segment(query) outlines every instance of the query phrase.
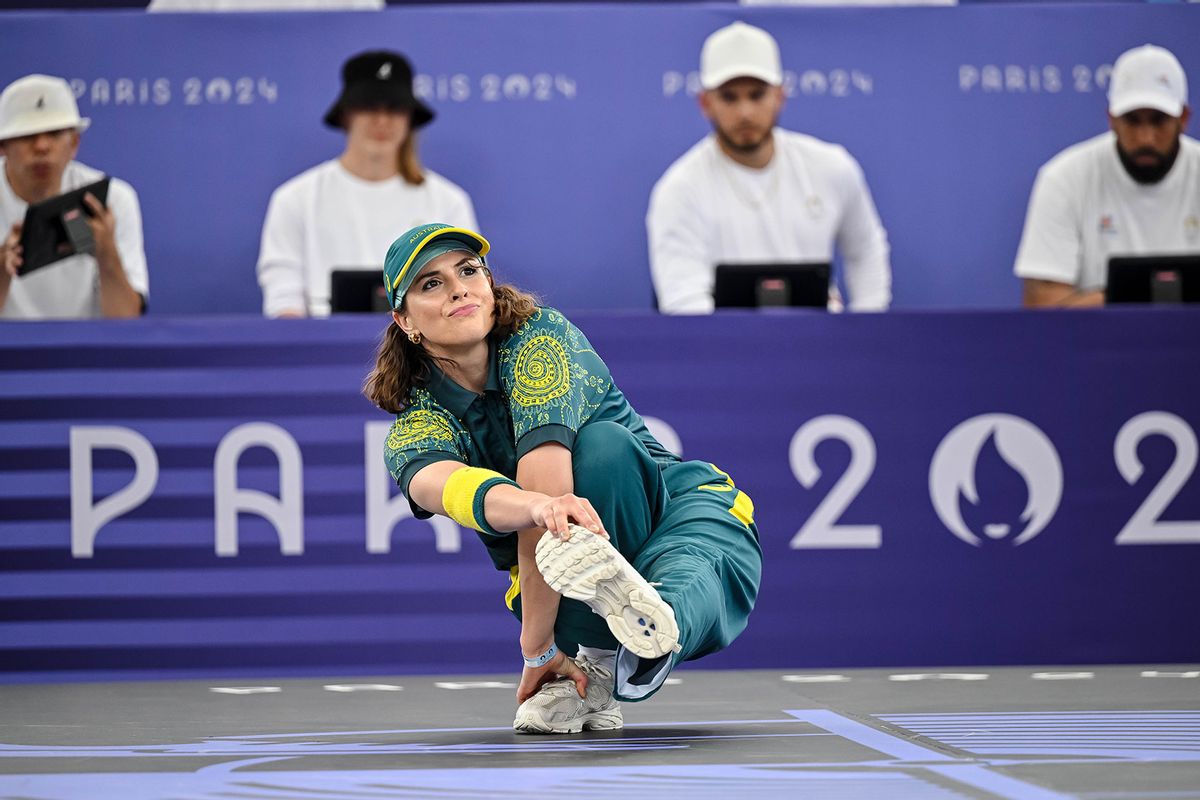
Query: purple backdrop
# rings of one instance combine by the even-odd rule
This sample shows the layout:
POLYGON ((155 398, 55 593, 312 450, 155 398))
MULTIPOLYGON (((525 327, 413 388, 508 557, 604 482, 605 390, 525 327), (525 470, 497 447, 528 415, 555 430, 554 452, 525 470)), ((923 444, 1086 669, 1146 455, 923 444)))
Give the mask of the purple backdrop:
POLYGON ((845 145, 863 164, 892 244, 898 307, 1015 307, 1020 284, 1010 275, 1029 190, 1038 166, 1061 148, 1104 130, 1108 66, 1123 49, 1152 41, 1173 49, 1197 81, 1200 16, 1183 4, 1034 4, 930 8, 737 8, 723 4, 397 6, 378 13, 148 15, 139 11, 4 14, 5 45, 0 55, 0 82, 35 70, 64 75, 75 83, 83 112, 95 121, 81 149, 81 159, 130 180, 142 195, 152 282, 151 314, 257 312, 261 301, 254 273, 261 222, 271 190, 287 178, 340 152, 340 134, 323 128, 319 119, 338 91, 338 68, 349 53, 387 46, 409 53, 421 74, 420 89, 440 116, 421 139, 425 161, 472 193, 482 228, 495 245, 495 259, 509 279, 535 288, 563 308, 644 310, 652 305, 643 220, 650 187, 671 161, 707 132, 693 96, 700 43, 709 32, 738 17, 766 27, 779 38, 791 95, 781 123, 845 145))

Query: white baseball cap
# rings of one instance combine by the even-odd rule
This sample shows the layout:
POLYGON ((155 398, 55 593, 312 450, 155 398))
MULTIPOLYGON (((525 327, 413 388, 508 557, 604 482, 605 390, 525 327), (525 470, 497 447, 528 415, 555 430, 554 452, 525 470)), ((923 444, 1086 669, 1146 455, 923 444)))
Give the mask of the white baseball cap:
POLYGON ((1109 87, 1109 113, 1116 117, 1141 108, 1149 108, 1158 110, 1173 117, 1179 117, 1187 103, 1187 81, 1182 66, 1172 53, 1161 47, 1147 44, 1124 52, 1114 64, 1109 87))
POLYGON ((778 45, 772 36, 764 30, 739 21, 715 31, 704 42, 701 53, 700 81, 704 89, 713 90, 732 79, 744 77, 756 78, 774 86, 782 85, 782 69, 778 45))
POLYGON ((90 119, 81 118, 74 95, 68 83, 60 78, 38 74, 32 74, 14 81, 0 93, 0 141, 51 131, 73 128, 82 133, 90 124, 90 119))

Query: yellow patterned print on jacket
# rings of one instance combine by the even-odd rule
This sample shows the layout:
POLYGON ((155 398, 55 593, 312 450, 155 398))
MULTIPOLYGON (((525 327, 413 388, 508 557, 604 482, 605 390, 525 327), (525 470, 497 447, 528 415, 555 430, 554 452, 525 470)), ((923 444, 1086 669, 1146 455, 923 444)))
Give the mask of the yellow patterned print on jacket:
POLYGON ((385 457, 389 471, 396 480, 405 465, 421 456, 431 453, 445 453, 450 458, 468 463, 471 447, 469 434, 460 421, 439 405, 426 389, 415 389, 412 396, 412 403, 399 414, 390 429, 385 446, 385 457))
POLYGON ((525 437, 548 425, 567 429, 543 440, 571 439, 603 404, 612 384, 608 368, 592 348, 585 336, 560 313, 552 308, 541 308, 511 336, 502 342, 497 351, 501 383, 508 398, 518 455, 531 449, 525 437))

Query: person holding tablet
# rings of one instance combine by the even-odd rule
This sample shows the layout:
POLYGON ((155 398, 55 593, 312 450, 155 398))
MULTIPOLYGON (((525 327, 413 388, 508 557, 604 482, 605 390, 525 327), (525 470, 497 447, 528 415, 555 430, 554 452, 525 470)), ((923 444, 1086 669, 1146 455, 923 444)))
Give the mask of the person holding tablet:
POLYGON ((80 253, 20 276, 22 263, 21 232, 28 206, 99 181, 103 173, 74 160, 89 119, 81 118, 70 84, 60 78, 36 74, 17 79, 0 93, 0 228, 8 233, 3 244, 3 267, 0 271, 0 319, 135 317, 144 313, 148 281, 139 199, 130 184, 111 178, 106 204, 87 193, 82 211, 95 244, 92 253, 80 253))

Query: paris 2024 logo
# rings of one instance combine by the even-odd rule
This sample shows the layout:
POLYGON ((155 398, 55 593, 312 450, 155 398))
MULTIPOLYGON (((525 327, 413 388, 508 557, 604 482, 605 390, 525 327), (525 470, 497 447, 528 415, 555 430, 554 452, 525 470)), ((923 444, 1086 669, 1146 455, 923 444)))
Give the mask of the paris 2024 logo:
POLYGON ((977 547, 989 542, 1009 541, 1014 546, 1024 544, 1044 530, 1058 509, 1063 492, 1063 475, 1061 463, 1053 444, 1041 430, 1026 420, 1009 414, 991 413, 968 419, 950 431, 935 451, 929 474, 929 491, 934 508, 944 525, 961 540, 977 547))

